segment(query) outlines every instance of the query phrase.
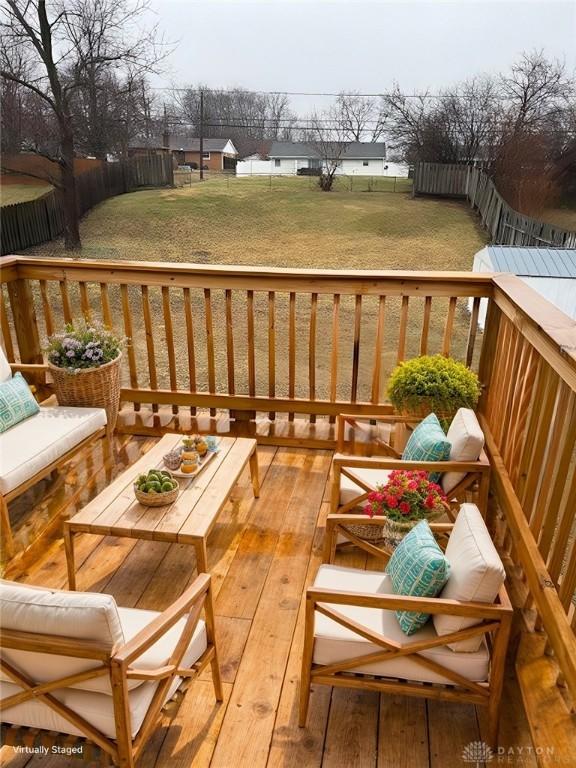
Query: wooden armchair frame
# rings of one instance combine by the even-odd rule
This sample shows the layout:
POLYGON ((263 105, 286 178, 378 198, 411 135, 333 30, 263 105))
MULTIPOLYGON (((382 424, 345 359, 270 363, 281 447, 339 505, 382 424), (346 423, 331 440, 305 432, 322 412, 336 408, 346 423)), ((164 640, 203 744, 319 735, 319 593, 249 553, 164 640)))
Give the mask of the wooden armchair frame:
MULTIPOLYGON (((495 604, 464 602, 438 598, 420 598, 386 594, 379 595, 310 587, 306 594, 305 633, 300 692, 299 724, 302 728, 306 724, 311 684, 321 684, 386 692, 432 699, 465 702, 488 707, 488 743, 495 747, 497 743, 499 712, 505 669, 506 656, 513 616, 513 610, 504 585, 495 604), (347 605, 392 610, 424 611, 431 614, 472 617, 482 620, 478 625, 404 646, 345 616, 336 609, 335 605, 347 605), (316 611, 379 647, 378 651, 324 665, 313 663, 315 619, 316 611), (485 635, 490 654, 489 682, 481 683, 472 681, 434 661, 421 655, 425 650, 478 636, 485 635), (427 684, 361 673, 356 670, 365 665, 398 658, 404 656, 451 681, 451 684, 427 684)), ((387 562, 389 553, 368 542, 359 539, 358 545, 387 562)), ((448 534, 452 528, 452 524, 436 524, 431 526, 436 534, 448 534)), ((370 524, 378 524, 377 520, 368 518, 370 524)), ((333 525, 334 535, 340 522, 333 525)))
MULTIPOLYGON (((100 662, 99 666, 88 671, 41 683, 30 679, 14 668, 0 655, 0 663, 3 673, 23 688, 22 692, 6 697, 0 701, 0 709, 4 710, 33 698, 41 701, 80 730, 86 737, 66 736, 66 744, 70 745, 75 740, 84 747, 88 745, 87 753, 94 751, 121 768, 132 768, 150 736, 165 705, 164 699, 175 678, 183 677, 177 693, 181 691, 211 663, 216 701, 223 701, 223 695, 214 632, 214 617, 210 576, 201 573, 180 598, 121 647, 110 649, 96 642, 64 638, 60 636, 1 630, 0 641, 2 647, 35 652, 89 659, 100 662), (108 675, 111 687, 117 738, 113 741, 53 696, 51 692, 84 681, 108 675), (166 665, 155 669, 138 669, 138 658, 186 614, 187 619, 179 639, 166 665), (128 683, 129 679, 159 683, 136 737, 132 738, 128 683), (207 648, 199 659, 189 668, 181 668, 182 658, 191 641, 202 612, 204 610, 207 639, 207 648)), ((52 732, 4 725, 3 729, 4 743, 13 744, 17 742, 23 731, 33 731, 32 738, 39 732, 47 743, 56 736, 52 732)))
POLYGON ((403 416, 375 415, 361 415, 339 414, 337 418, 337 449, 333 458, 332 473, 331 513, 345 514, 362 504, 374 487, 358 476, 354 470, 363 469, 374 469, 389 470, 400 469, 467 473, 449 495, 450 502, 465 502, 465 493, 476 488, 475 502, 484 516, 486 515, 490 478, 490 463, 484 450, 479 459, 473 462, 452 461, 430 462, 401 460, 401 452, 393 445, 377 437, 372 441, 381 455, 371 456, 344 454, 346 431, 347 424, 353 431, 360 431, 367 435, 372 428, 363 422, 383 423, 395 426, 397 439, 401 429, 410 424, 417 424, 419 419, 411 420, 403 416), (365 491, 345 504, 340 505, 340 483, 343 474, 365 491))

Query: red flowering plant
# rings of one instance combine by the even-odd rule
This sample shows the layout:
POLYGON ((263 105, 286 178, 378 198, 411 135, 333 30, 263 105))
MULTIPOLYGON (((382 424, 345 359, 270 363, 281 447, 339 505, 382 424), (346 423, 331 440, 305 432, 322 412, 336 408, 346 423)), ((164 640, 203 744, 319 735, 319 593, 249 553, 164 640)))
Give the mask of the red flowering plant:
POLYGON ((431 482, 426 471, 412 470, 395 470, 390 473, 387 484, 377 486, 377 490, 372 492, 368 496, 368 502, 364 508, 364 512, 370 516, 383 515, 394 521, 406 523, 432 517, 438 517, 447 511, 449 507, 446 497, 438 484, 431 482))

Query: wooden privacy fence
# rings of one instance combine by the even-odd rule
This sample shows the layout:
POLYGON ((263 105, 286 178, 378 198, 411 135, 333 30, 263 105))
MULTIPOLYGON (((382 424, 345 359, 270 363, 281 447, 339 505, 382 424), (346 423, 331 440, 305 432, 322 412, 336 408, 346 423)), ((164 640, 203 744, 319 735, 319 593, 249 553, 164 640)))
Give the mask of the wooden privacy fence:
MULTIPOLYGON (((76 187, 78 211, 81 216, 104 199, 130 191, 135 188, 143 186, 173 186, 173 170, 171 157, 165 156, 151 156, 134 158, 116 163, 104 163, 99 167, 79 174, 76 178, 76 187)), ((1 207, 0 212, 2 221, 1 240, 1 255, 12 253, 55 238, 62 233, 64 226, 63 205, 60 192, 56 188, 33 200, 1 207)))
POLYGON ((463 273, 292 270, 135 262, 106 262, 14 256, 6 259, 2 275, 0 314, 3 341, 9 360, 32 364, 27 375, 45 375, 42 351, 44 337, 73 318, 101 319, 132 339, 124 358, 122 399, 136 410, 171 405, 173 412, 225 409, 233 419, 305 416, 310 422, 332 420, 337 412, 390 413, 384 390, 387 374, 394 362, 426 352, 449 353, 478 367, 483 390, 479 411, 492 467, 492 510, 500 528, 500 551, 507 555, 514 597, 529 632, 544 632, 563 680, 576 698, 576 620, 572 602, 576 586, 575 511, 576 485, 576 324, 514 276, 463 273), (489 300, 484 333, 476 325, 482 297, 489 300), (465 308, 472 297, 472 314, 465 308))
POLYGON ((457 164, 425 163, 416 163, 413 188, 414 194, 446 196, 467 198, 470 204, 479 214, 482 222, 490 234, 493 243, 507 245, 529 245, 538 246, 545 245, 569 248, 576 247, 576 232, 565 230, 517 212, 508 205, 499 193, 492 179, 479 168, 457 164))

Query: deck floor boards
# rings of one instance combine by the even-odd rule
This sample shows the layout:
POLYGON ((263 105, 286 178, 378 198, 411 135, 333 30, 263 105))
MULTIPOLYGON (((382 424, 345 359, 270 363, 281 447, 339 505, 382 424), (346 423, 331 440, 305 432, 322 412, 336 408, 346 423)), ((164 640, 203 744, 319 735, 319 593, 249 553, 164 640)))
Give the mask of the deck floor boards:
MULTIPOLYGON (((177 713, 164 714, 137 768, 393 768, 449 768, 462 765, 462 751, 468 742, 482 739, 482 714, 471 705, 458 705, 315 685, 311 697, 308 728, 297 727, 298 686, 303 638, 303 594, 321 562, 324 520, 328 511, 330 451, 290 447, 261 446, 259 450, 261 497, 253 499, 249 473, 246 469, 208 542, 208 560, 214 583, 217 628, 225 696, 223 704, 216 704, 208 671, 192 684, 177 713)), ((160 610, 168 606, 195 577, 195 554, 191 546, 78 534, 76 545, 79 589, 111 592, 121 605, 160 610)), ((104 487, 115 475, 154 445, 154 438, 118 437, 119 453, 111 464, 98 449, 86 453, 50 482, 36 512, 45 515, 62 503, 71 515, 104 487)), ((6 577, 55 588, 66 587, 66 567, 63 543, 52 520, 41 543, 8 566, 6 577)), ((529 748, 531 742, 516 681, 510 673, 506 681, 502 720, 504 746, 529 748)), ((62 757, 26 757, 4 746, 0 758, 5 768, 61 768, 79 763, 62 757)), ((369 558, 353 548, 339 556, 341 565, 370 568, 369 558)), ((524 751, 522 765, 536 765, 524 751)), ((33 493, 28 503, 37 503, 33 493)))

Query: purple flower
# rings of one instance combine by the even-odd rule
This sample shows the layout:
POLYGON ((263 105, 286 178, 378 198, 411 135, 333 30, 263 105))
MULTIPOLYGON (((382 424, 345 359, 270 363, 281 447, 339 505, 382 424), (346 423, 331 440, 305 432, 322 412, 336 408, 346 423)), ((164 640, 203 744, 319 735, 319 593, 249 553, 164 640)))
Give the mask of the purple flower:
POLYGON ((75 356, 75 353, 73 349, 71 349, 67 351, 66 354, 67 357, 71 358, 75 356))

